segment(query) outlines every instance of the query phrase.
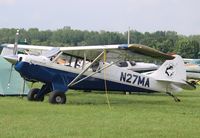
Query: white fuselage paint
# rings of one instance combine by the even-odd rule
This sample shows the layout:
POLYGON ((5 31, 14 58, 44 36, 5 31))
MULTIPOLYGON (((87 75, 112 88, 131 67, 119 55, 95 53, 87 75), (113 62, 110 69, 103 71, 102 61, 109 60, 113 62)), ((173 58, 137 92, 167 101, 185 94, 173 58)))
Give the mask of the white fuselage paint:
MULTIPOLYGON (((135 72, 119 67, 115 65, 113 65, 92 76, 93 77, 95 78, 108 80, 116 83, 120 83, 124 84, 128 86, 132 86, 159 92, 163 92, 170 91, 176 92, 181 90, 183 90, 178 87, 174 87, 170 82, 158 81, 152 77, 135 72)), ((52 62, 48 59, 42 56, 31 56, 21 55, 22 59, 23 57, 22 61, 41 66, 58 70, 62 71, 69 72, 77 74, 81 73, 82 70, 71 67, 58 64, 52 62)), ((86 75, 86 76, 92 74, 90 73, 94 73, 91 71, 87 71, 83 74, 86 75)), ((100 65, 100 68, 107 65, 108 63, 103 64, 102 62, 100 65)))

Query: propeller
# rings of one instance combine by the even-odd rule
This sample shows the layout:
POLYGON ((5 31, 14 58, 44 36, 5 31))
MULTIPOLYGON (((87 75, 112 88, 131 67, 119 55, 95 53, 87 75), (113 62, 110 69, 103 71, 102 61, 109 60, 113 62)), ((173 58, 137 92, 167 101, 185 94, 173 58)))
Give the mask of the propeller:
MULTIPOLYGON (((18 52, 18 47, 19 33, 20 35, 19 30, 17 30, 15 38, 15 41, 13 49, 13 53, 12 54, 14 55, 10 55, 6 57, 5 55, 5 60, 6 58, 9 62, 10 60, 11 66, 9 74, 9 78, 7 86, 8 90, 10 88, 12 76, 13 69, 16 62, 16 59, 18 59, 18 54, 17 56, 18 52)), ((19 94, 23 99, 23 97, 25 90, 25 82, 26 82, 24 78, 23 80, 22 93, 19 93, 19 94)))
MULTIPOLYGON (((13 57, 17 56, 17 50, 19 35, 19 30, 17 30, 15 38, 15 41, 13 51, 13 56, 12 54, 13 57)), ((7 89, 11 88, 10 87, 11 80, 12 76, 13 66, 14 68, 14 64, 15 63, 11 62, 11 66, 9 74, 9 78, 7 86, 7 89)))
POLYGON ((18 49, 18 44, 19 34, 19 30, 17 30, 16 37, 15 36, 15 41, 13 51, 13 55, 17 55, 18 49))

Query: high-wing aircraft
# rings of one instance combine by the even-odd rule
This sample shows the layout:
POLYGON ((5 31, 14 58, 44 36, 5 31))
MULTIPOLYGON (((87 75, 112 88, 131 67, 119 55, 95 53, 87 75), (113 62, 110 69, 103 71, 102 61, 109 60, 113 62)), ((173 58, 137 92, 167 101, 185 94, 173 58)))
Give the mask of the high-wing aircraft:
POLYGON ((33 101, 43 101, 46 94, 50 93, 49 98, 49 102, 55 104, 62 104, 66 103, 66 97, 65 93, 68 89, 89 90, 100 90, 133 92, 163 92, 173 97, 175 101, 181 101, 172 93, 181 91, 183 89, 194 89, 195 87, 186 81, 186 72, 183 60, 180 56, 176 55, 174 56, 166 54, 146 46, 138 44, 128 44, 110 45, 88 46, 64 47, 51 47, 27 45, 18 45, 17 43, 19 32, 17 32, 15 44, 7 44, 1 45, 3 48, 2 56, 11 63, 24 79, 31 82, 42 82, 43 86, 39 89, 31 89, 28 94, 28 100, 33 101), (147 75, 141 74, 127 68, 123 68, 119 63, 120 57, 114 58, 113 62, 107 63, 106 57, 108 53, 113 53, 121 55, 128 54, 132 57, 136 53, 166 60, 159 68, 159 69, 147 75), (46 52, 41 52, 39 55, 31 54, 29 49, 46 50, 46 52), (10 49, 13 50, 13 54, 8 54, 6 50, 10 49), (19 49, 24 50, 23 54, 18 54, 19 49), (63 54, 67 55, 69 57, 64 59, 63 54), (90 56, 85 56, 90 54, 90 56))
MULTIPOLYGON (((43 101, 46 94, 50 92, 49 102, 55 104, 62 104, 66 103, 66 97, 65 93, 68 89, 89 90, 100 90, 117 91, 134 92, 132 91, 141 92, 163 92, 168 94, 173 97, 175 101, 180 101, 177 97, 173 95, 174 92, 178 92, 184 89, 194 89, 195 87, 186 81, 186 72, 185 68, 184 63, 181 57, 177 55, 175 56, 168 55, 143 45, 135 44, 124 44, 120 45, 112 45, 90 46, 64 47, 60 47, 56 48, 50 47, 47 48, 47 53, 38 56, 38 55, 15 54, 15 58, 13 58, 13 55, 3 55, 6 59, 14 64, 15 68, 25 80, 33 82, 37 81, 43 83, 41 89, 31 89, 28 95, 28 100, 35 101, 43 101), (111 63, 106 63, 106 54, 113 51, 117 51, 122 54, 123 52, 132 54, 134 53, 138 53, 158 58, 169 59, 161 65, 159 69, 148 75, 144 75, 122 67, 118 66, 119 59, 111 63), (95 57, 91 62, 91 64, 87 66, 83 63, 83 68, 81 69, 76 67, 78 64, 78 60, 80 60, 80 57, 75 57, 75 63, 72 67, 70 63, 73 56, 73 51, 85 51, 93 53, 98 50, 101 53, 95 57), (71 57, 68 59, 61 59, 65 60, 62 65, 57 62, 61 57, 63 53, 68 53, 71 57), (13 60, 17 58, 17 63, 13 62, 13 60), (105 60, 100 60, 103 56, 105 60)), ((27 47, 31 48, 33 46, 29 46, 17 45, 18 48, 27 47)), ((86 62, 87 57, 83 55, 82 58, 83 62, 86 62)), ((6 47, 14 47, 16 46, 11 44, 6 47)))

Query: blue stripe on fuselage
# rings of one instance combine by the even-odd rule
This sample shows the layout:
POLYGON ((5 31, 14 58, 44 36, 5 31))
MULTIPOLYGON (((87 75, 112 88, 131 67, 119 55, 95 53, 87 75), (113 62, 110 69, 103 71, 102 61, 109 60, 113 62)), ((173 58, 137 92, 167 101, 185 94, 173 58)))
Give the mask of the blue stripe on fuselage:
MULTIPOLYGON (((26 62, 20 62, 16 64, 15 69, 20 73, 22 77, 26 78, 28 80, 34 80, 39 81, 45 83, 50 83, 53 81, 53 77, 56 75, 58 75, 62 76, 64 80, 67 84, 73 80, 78 74, 70 72, 60 70, 47 67, 33 64, 30 64, 26 62)), ((92 77, 90 77, 85 80, 69 88, 71 88, 71 89, 90 90, 105 90, 105 83, 103 79, 96 78, 92 77)), ((137 87, 128 85, 107 80, 106 82, 107 84, 107 90, 112 91, 120 91, 139 92, 154 92, 154 91, 137 87)), ((85 77, 84 74, 81 78, 85 77)))

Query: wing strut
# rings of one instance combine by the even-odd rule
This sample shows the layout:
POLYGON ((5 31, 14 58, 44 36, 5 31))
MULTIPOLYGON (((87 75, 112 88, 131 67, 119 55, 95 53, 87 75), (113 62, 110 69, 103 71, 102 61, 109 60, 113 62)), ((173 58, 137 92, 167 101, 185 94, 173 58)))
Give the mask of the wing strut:
POLYGON ((72 86, 79 83, 84 80, 92 76, 105 69, 111 66, 119 61, 119 60, 116 61, 106 66, 104 66, 104 67, 89 75, 74 83, 69 86, 72 86))
POLYGON ((73 86, 71 85, 75 85, 73 83, 81 77, 79 76, 82 76, 94 63, 104 54, 104 50, 103 52, 99 54, 100 55, 96 57, 90 65, 86 68, 74 79, 68 84, 68 87, 73 86))
MULTIPOLYGON (((109 109, 111 109, 110 103, 108 95, 107 83, 106 72, 106 68, 104 71, 104 80, 105 92, 108 105, 109 109)), ((106 50, 104 50, 104 64, 105 66, 106 58, 107 58, 106 55, 106 50)))
POLYGON ((57 53, 59 54, 53 59, 52 58, 52 62, 54 62, 61 56, 63 52, 59 52, 61 53, 57 53))
POLYGON ((85 67, 86 59, 86 54, 84 50, 84 57, 82 69, 86 68, 85 67))

